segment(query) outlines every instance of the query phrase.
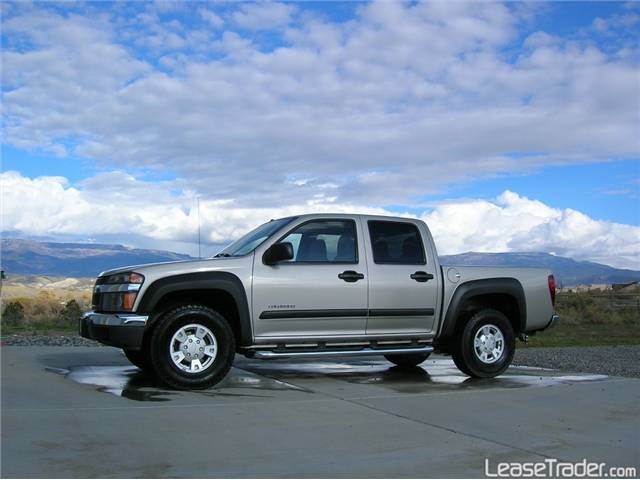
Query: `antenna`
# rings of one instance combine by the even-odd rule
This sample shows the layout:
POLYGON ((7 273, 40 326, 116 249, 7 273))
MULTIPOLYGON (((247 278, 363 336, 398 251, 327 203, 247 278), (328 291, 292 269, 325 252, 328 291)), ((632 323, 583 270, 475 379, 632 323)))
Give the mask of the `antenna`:
POLYGON ((198 226, 198 258, 200 259, 202 258, 201 253, 201 231, 200 210, 200 200, 198 196, 197 199, 197 206, 198 226))

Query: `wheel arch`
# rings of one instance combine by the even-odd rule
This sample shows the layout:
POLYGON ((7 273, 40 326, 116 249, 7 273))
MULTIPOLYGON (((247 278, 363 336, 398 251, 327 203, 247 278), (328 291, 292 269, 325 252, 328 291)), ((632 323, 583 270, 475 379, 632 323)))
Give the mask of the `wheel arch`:
POLYGON ((236 346, 250 345, 253 340, 252 331, 246 292, 242 283, 236 275, 228 272, 193 272, 195 273, 180 274, 159 279, 150 284, 145 290, 136 311, 149 314, 148 328, 145 337, 149 335, 163 314, 177 304, 201 304, 216 310, 228 320, 236 338, 236 346))
POLYGON ((506 277, 499 278, 474 280, 460 284, 456 289, 449 303, 439 335, 440 340, 452 339, 459 327, 463 326, 470 313, 477 311, 483 308, 492 308, 505 314, 511 323, 516 334, 524 331, 526 323, 526 300, 524 290, 520 282, 514 278, 506 277))

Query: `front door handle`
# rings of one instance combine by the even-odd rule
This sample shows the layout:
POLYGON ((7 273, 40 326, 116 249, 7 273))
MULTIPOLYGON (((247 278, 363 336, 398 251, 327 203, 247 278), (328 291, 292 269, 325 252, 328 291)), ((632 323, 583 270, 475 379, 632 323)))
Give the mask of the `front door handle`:
POLYGON ((418 282, 426 282, 434 278, 434 275, 423 271, 418 271, 410 275, 410 278, 413 279, 418 282))
POLYGON ((338 274, 338 278, 339 278, 347 282, 355 282, 361 279, 364 279, 364 274, 351 270, 348 270, 338 274))

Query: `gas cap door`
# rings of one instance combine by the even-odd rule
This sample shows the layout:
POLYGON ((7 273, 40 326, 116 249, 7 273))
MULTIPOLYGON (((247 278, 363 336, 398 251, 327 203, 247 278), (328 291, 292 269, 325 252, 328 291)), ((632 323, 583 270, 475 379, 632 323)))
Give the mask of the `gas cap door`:
POLYGON ((452 283, 458 283, 461 277, 461 275, 457 269, 452 267, 447 269, 447 276, 448 280, 452 283))

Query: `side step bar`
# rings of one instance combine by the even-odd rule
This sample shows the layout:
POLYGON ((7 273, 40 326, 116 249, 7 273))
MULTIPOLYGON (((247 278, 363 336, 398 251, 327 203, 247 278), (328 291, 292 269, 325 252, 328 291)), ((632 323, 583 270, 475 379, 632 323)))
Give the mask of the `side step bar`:
POLYGON ((373 355, 396 354, 404 354, 431 353, 435 349, 431 346, 423 346, 419 347, 391 348, 379 348, 373 349, 368 347, 356 350, 340 349, 333 350, 297 351, 277 351, 257 350, 249 352, 246 355, 251 358, 262 359, 291 358, 289 357, 313 357, 336 356, 356 356, 373 355))

